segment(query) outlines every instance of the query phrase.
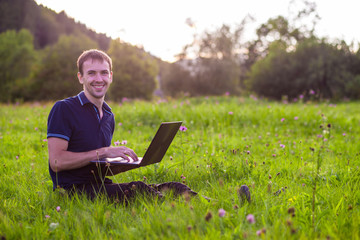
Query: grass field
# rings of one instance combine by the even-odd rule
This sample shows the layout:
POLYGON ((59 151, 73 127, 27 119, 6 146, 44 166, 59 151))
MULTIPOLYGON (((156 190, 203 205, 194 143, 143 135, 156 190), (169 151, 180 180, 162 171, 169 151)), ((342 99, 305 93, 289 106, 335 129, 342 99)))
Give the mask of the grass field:
POLYGON ((123 173, 111 178, 118 183, 139 180, 149 183, 160 183, 166 181, 183 181, 194 190, 213 199, 209 203, 201 197, 188 198, 184 197, 177 198, 167 195, 164 201, 139 198, 128 206, 113 203, 101 198, 91 201, 82 196, 69 197, 61 191, 52 192, 52 184, 48 172, 46 129, 47 116, 53 104, 0 105, 0 239, 328 239, 360 239, 360 103, 354 102, 333 104, 327 103, 296 103, 288 104, 245 98, 220 97, 216 98, 200 98, 153 102, 137 101, 111 104, 117 123, 113 142, 126 140, 128 146, 142 156, 161 121, 181 120, 188 130, 179 132, 161 163, 123 173), (236 191, 242 185, 248 185, 252 196, 251 204, 241 200, 236 191))

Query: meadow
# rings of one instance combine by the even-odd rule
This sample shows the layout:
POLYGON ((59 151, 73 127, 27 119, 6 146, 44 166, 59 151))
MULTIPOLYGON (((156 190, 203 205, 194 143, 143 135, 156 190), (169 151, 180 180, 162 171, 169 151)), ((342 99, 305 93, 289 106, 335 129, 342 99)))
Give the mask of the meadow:
POLYGON ((52 191, 52 183, 48 173, 48 158, 46 137, 47 117, 53 103, 4 104, 0 106, 0 239, 360 239, 360 102, 331 103, 327 102, 301 102, 287 103, 227 96, 203 98, 187 98, 175 100, 146 102, 142 101, 125 101, 121 103, 110 103, 117 123, 113 143, 118 141, 133 149, 141 156, 147 147, 160 123, 164 121, 182 121, 187 131, 179 131, 162 162, 116 175, 111 178, 116 182, 144 181, 148 183, 159 183, 167 181, 177 181, 185 183, 200 194, 211 198, 210 203, 201 196, 189 198, 185 196, 174 198, 170 193, 162 200, 139 197, 128 206, 108 201, 101 197, 93 201, 81 196, 70 197, 61 190, 52 191), (251 193, 251 203, 238 198, 238 190, 241 185, 247 185, 251 193))

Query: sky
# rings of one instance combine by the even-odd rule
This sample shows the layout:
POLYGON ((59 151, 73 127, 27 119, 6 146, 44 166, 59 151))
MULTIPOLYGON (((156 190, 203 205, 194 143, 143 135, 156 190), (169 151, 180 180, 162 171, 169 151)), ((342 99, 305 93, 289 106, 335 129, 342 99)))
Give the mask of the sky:
MULTIPOLYGON (((246 26, 243 38, 246 42, 255 38, 255 29, 270 18, 278 16, 291 17, 303 6, 299 0, 171 0, 69 0, 34 0, 39 3, 57 12, 64 10, 68 16, 94 30, 99 33, 104 33, 113 38, 119 38, 123 41, 144 47, 146 51, 166 61, 174 62, 176 54, 180 53, 185 45, 192 42, 194 34, 202 34, 205 30, 212 31, 218 28, 223 24, 234 26, 242 21, 247 15, 251 15, 255 20, 246 26), (186 19, 190 19, 196 27, 191 27, 186 23, 186 19)), ((317 36, 345 40, 349 45, 352 41, 356 43, 360 41, 360 16, 359 12, 360 6, 360 0, 313 0, 317 7, 317 12, 320 17, 316 29, 317 36)))

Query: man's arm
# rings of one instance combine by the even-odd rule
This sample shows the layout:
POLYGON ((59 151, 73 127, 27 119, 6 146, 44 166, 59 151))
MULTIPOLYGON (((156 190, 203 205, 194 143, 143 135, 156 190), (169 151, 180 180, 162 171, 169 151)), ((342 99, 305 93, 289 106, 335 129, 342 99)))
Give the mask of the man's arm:
POLYGON ((86 152, 73 152, 67 151, 68 145, 68 141, 63 139, 54 137, 48 138, 48 142, 49 160, 51 169, 55 172, 59 172, 65 170, 69 170, 79 168, 88 165, 91 160, 96 160, 97 158, 114 157, 121 157, 129 160, 128 156, 135 160, 139 160, 137 156, 133 150, 123 146, 117 147, 106 147, 86 152))

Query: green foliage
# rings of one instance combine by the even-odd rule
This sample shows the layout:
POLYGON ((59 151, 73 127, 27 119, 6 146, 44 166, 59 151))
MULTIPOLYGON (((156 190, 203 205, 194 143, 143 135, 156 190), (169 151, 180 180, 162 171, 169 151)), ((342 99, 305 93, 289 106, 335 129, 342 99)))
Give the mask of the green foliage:
POLYGON ((75 95, 83 88, 78 81, 76 76, 77 72, 76 62, 79 55, 85 50, 98 47, 96 43, 83 34, 80 33, 76 35, 61 36, 58 42, 55 44, 46 48, 41 52, 42 60, 38 66, 32 77, 32 100, 56 100, 75 95))
POLYGON ((14 30, 10 30, 0 34, 0 59, 1 57, 0 66, 0 102, 14 101, 14 100, 22 98, 23 95, 27 93, 29 85, 28 78, 33 66, 37 59, 37 54, 33 47, 33 38, 31 34, 28 30, 22 30, 18 32, 14 30))
POLYGON ((359 102, 340 103, 335 106, 327 103, 287 104, 232 97, 211 97, 207 98, 188 98, 161 103, 140 101, 126 102, 121 105, 111 104, 116 120, 123 124, 116 127, 113 140, 128 140, 127 146, 134 149, 139 155, 143 154, 161 121, 183 120, 188 131, 178 133, 163 160, 160 164, 140 168, 111 177, 116 182, 127 182, 135 180, 142 180, 148 183, 159 183, 163 181, 183 181, 196 191, 213 199, 210 203, 200 197, 193 198, 166 196, 164 200, 145 199, 141 198, 127 206, 110 202, 103 198, 91 201, 82 196, 69 197, 60 190, 53 191, 48 171, 48 159, 46 139, 46 120, 52 104, 41 105, 37 104, 0 105, 0 216, 0 237, 7 239, 207 239, 329 239, 359 239, 360 219, 360 153, 359 102), (244 184, 249 186, 253 203, 241 202, 237 194, 237 189, 244 184), (318 171, 314 216, 314 228, 312 224, 312 199, 314 175, 318 171), (331 122, 331 136, 323 133, 327 126, 318 127, 331 122), (255 223, 251 224, 245 219, 248 214, 254 214, 255 223), (220 207, 226 211, 224 218, 217 215, 220 207), (318 156, 321 156, 321 168, 317 169, 318 156), (259 236, 255 233, 263 228, 266 232, 259 236), (280 194, 273 194, 284 187, 280 194))
POLYGON ((296 98, 301 95, 309 96, 309 91, 314 90, 316 94, 314 97, 321 98, 339 99, 346 97, 358 97, 359 87, 355 73, 351 68, 350 62, 356 57, 344 47, 338 44, 330 44, 312 37, 299 43, 294 51, 288 51, 283 44, 273 44, 270 48, 269 53, 264 59, 260 60, 253 65, 248 75, 247 83, 249 88, 260 95, 275 99, 280 99, 284 96, 291 98, 296 98))
POLYGON ((230 92, 236 94, 240 93, 240 69, 238 61, 238 50, 240 46, 240 37, 243 31, 246 20, 245 18, 242 23, 233 29, 228 25, 224 25, 212 32, 206 30, 199 39, 195 39, 191 45, 187 46, 182 54, 182 59, 172 64, 164 74, 162 79, 163 83, 164 91, 172 96, 178 95, 182 93, 187 93, 193 96, 204 95, 222 95, 226 92, 230 92), (194 60, 188 60, 184 57, 189 54, 191 49, 194 55, 199 56, 194 60), (176 88, 178 92, 175 92, 176 88))
MULTIPOLYGON (((18 32, 13 30, 0 34, 0 56, 5 60, 0 63, 0 79, 1 83, 0 94, 0 102, 15 101, 56 100, 75 95, 83 88, 78 82, 76 62, 79 55, 85 50, 93 48, 98 48, 97 42, 80 32, 75 34, 66 35, 62 35, 57 42, 41 50, 34 50, 32 33, 24 29, 18 32)), ((155 80, 158 73, 158 65, 157 60, 137 47, 114 41, 110 50, 110 54, 113 58, 114 68, 114 80, 113 85, 109 93, 109 97, 114 100, 119 100, 124 97, 135 98, 151 99, 156 86, 155 80)))
POLYGON ((97 42, 99 48, 106 51, 109 48, 110 38, 103 34, 97 33, 89 29, 83 24, 74 21, 74 19, 68 17, 64 11, 58 13, 41 5, 40 6, 33 0, 2 0, 0 3, 0 32, 12 29, 19 30, 26 27, 34 36, 34 45, 37 49, 41 49, 49 45, 56 43, 61 35, 76 34, 80 33, 85 35, 97 42))
POLYGON ((181 60, 177 63, 170 64, 166 66, 162 72, 161 79, 161 86, 166 96, 178 97, 187 93, 193 92, 192 87, 194 79, 189 70, 186 70, 182 64, 187 64, 191 65, 192 63, 191 61, 187 62, 186 60, 181 60))
POLYGON ((8 30, 19 30, 25 26, 29 27, 31 32, 34 28, 35 20, 39 14, 38 7, 34 0, 2 0, 0 3, 0 32, 4 32, 8 30))
POLYGON ((128 98, 132 98, 151 99, 156 86, 156 79, 158 72, 158 66, 156 60, 146 53, 141 49, 126 43, 122 43, 119 39, 112 41, 108 52, 113 61, 113 82, 108 94, 109 98, 115 101, 120 100, 125 97, 128 98))
POLYGON ((223 95, 226 91, 233 94, 237 94, 240 92, 239 85, 239 68, 237 64, 233 61, 229 59, 212 59, 202 58, 198 66, 201 70, 197 74, 194 81, 190 92, 194 95, 223 95))

